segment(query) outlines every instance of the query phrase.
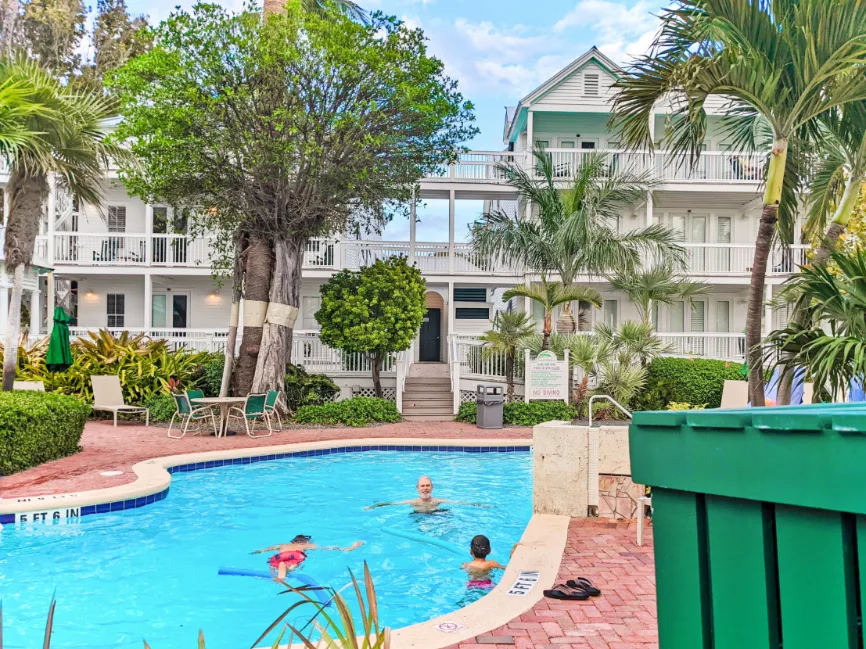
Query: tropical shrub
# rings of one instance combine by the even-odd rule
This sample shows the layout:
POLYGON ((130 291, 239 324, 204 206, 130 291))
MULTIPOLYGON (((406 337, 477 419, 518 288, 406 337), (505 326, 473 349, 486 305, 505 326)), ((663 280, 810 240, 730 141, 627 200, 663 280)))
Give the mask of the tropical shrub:
POLYGON ((293 412, 304 406, 329 404, 341 390, 326 374, 309 374, 301 365, 289 365, 285 378, 285 395, 288 408, 293 412))
POLYGON ((203 374, 199 383, 199 387, 204 391, 206 397, 212 397, 219 396, 222 381, 222 377, 225 361, 225 356, 220 353, 211 355, 202 365, 203 374))
POLYGON ((143 403, 143 406, 149 408, 150 414, 150 421, 158 423, 165 423, 169 422, 176 411, 176 405, 173 397, 169 395, 161 394, 150 395, 143 403))
POLYGON ((125 401, 129 404, 141 404, 152 395, 170 393, 170 379, 176 379, 179 388, 185 390, 197 387, 203 376, 202 366, 211 356, 204 352, 171 351, 165 340, 152 340, 141 334, 133 336, 124 331, 116 338, 105 330, 89 333, 89 339, 80 339, 72 343, 73 366, 62 372, 49 372, 45 364, 45 348, 38 346, 22 354, 19 349, 19 365, 17 379, 44 381, 46 391, 70 395, 89 402, 93 398, 90 377, 94 375, 115 375, 119 377, 125 401))
POLYGON ((706 408, 706 404, 696 405, 692 405, 688 403, 680 402, 672 402, 668 404, 666 409, 670 411, 682 411, 699 410, 703 410, 706 408))
POLYGON ((90 412, 90 406, 73 397, 33 391, 0 392, 0 475, 6 475, 76 453, 86 420, 90 412))
POLYGON ((386 400, 374 397, 355 397, 344 401, 328 403, 321 405, 303 406, 298 409, 294 419, 295 423, 304 424, 322 424, 331 425, 342 424, 354 427, 361 427, 373 422, 398 422, 401 418, 394 403, 386 400))
MULTIPOLYGON (((665 408, 671 402, 683 402, 693 404, 705 404, 709 408, 716 408, 720 406, 722 393, 725 380, 742 380, 742 365, 735 362, 697 358, 660 357, 652 361, 647 368, 646 390, 661 398, 650 404, 653 409, 665 408), (665 403, 658 403, 666 398, 665 403)), ((642 398, 638 398, 637 403, 646 403, 642 398)))
MULTIPOLYGON (((503 422, 510 425, 527 426, 532 426, 549 421, 558 420, 570 421, 575 418, 576 413, 574 407, 561 401, 533 401, 528 403, 516 401, 504 405, 503 414, 503 422)), ((474 401, 460 405, 455 421, 467 423, 476 423, 477 411, 477 405, 474 401)))

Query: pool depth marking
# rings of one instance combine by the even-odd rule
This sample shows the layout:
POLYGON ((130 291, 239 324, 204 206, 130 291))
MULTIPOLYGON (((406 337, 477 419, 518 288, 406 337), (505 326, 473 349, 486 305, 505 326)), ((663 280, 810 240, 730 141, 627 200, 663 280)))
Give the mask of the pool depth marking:
POLYGON ((521 571, 518 577, 507 592, 507 595, 524 597, 529 593, 538 581, 540 576, 540 571, 521 571))

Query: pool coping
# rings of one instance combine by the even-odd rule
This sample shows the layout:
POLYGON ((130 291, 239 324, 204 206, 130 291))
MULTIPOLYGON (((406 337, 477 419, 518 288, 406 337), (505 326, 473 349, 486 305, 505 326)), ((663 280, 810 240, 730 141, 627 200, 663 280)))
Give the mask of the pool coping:
POLYGON ((237 448, 162 456, 141 461, 130 467, 136 476, 134 481, 113 487, 85 491, 37 496, 23 496, 0 500, 0 525, 62 520, 95 514, 107 513, 149 505, 166 498, 173 473, 210 469, 228 464, 245 464, 294 457, 310 457, 342 453, 384 450, 397 450, 409 452, 434 451, 459 452, 508 452, 529 450, 532 446, 532 439, 494 439, 362 438, 350 440, 328 440, 257 447, 237 448))

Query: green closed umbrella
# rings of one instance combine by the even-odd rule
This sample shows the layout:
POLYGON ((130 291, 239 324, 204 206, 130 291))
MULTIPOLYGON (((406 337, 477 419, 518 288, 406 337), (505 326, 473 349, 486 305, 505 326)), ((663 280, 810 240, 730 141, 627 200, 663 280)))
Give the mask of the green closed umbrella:
POLYGON ((70 345, 69 327, 68 324, 72 318, 65 311, 62 307, 56 307, 53 315, 54 325, 52 331, 46 356, 46 366, 51 372, 63 371, 72 365, 73 362, 70 345))

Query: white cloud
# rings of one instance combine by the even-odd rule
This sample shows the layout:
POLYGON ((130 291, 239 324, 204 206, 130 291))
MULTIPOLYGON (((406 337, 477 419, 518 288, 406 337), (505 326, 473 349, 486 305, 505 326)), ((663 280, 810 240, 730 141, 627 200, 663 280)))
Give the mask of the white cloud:
POLYGON ((581 0, 576 6, 553 26, 555 32, 566 34, 575 28, 590 29, 595 37, 598 48, 616 62, 625 63, 632 57, 646 52, 652 41, 658 26, 658 20, 652 12, 659 10, 657 5, 641 0, 633 5, 628 6, 609 0, 581 0))

